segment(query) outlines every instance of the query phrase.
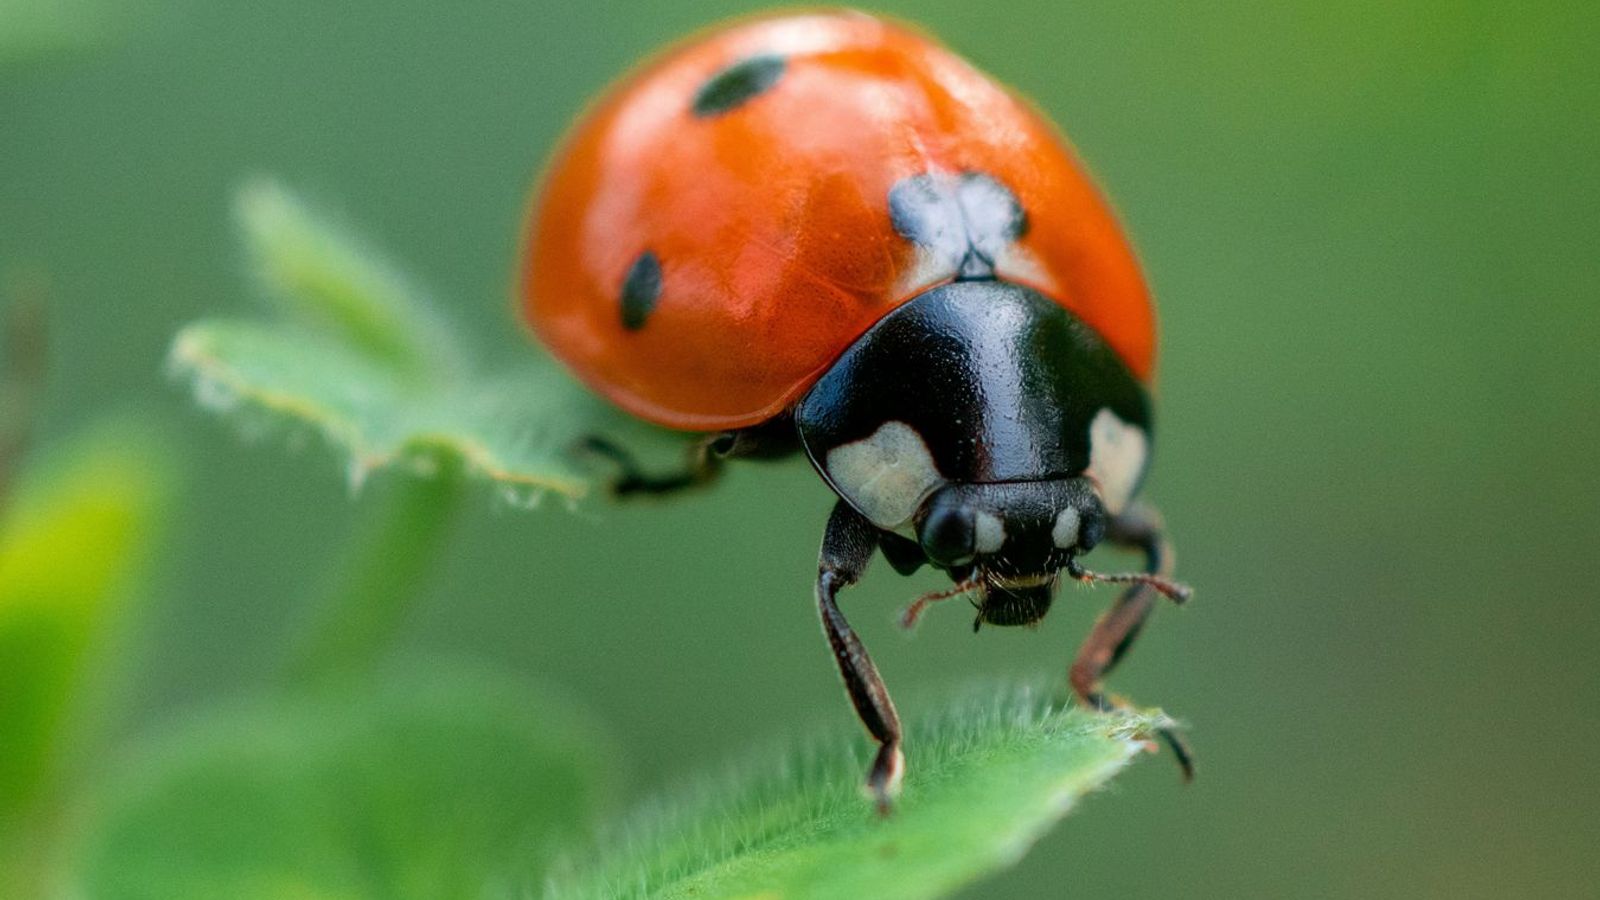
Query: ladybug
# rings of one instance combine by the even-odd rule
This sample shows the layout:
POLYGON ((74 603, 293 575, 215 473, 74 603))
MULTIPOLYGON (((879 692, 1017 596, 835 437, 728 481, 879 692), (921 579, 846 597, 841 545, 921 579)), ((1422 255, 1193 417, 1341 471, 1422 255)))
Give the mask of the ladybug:
MULTIPOLYGON (((556 153, 530 211, 521 281, 522 311, 537 336, 588 386, 637 418, 702 435, 685 470, 665 478, 644 474, 622 448, 594 438, 586 446, 619 464, 618 494, 664 493, 705 483, 731 458, 804 454, 839 498, 825 528, 815 593, 826 635, 853 705, 878 747, 866 784, 881 811, 888 811, 904 773, 901 724, 876 667, 837 604, 840 589, 859 581, 876 552, 903 575, 929 565, 948 573, 954 587, 920 597, 901 618, 909 626, 930 602, 965 594, 977 609, 974 627, 1032 625, 1045 616, 1061 578, 1129 585, 1083 643, 1068 679, 1079 701, 1102 711, 1122 702, 1103 693, 1100 681, 1126 651, 1161 595, 1182 603, 1190 590, 1170 580, 1172 557, 1158 514, 1134 498, 1150 462, 1155 328, 1152 306, 1136 260, 1110 209, 1059 134, 1035 109, 943 46, 908 27, 857 12, 778 16, 736 23, 681 45, 622 81, 583 117, 556 153), (1084 568, 1079 559, 1104 541, 1143 553, 1145 572, 1105 576, 1084 568)), ((1163 732, 1188 777, 1192 759, 1178 734, 1163 732)))

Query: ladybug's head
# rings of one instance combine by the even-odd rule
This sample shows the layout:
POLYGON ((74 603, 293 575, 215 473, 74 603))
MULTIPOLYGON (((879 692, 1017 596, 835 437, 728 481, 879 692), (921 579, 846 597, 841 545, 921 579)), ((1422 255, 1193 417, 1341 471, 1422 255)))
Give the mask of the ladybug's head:
POLYGON ((954 581, 969 586, 979 595, 978 622, 999 625, 1026 625, 1038 621, 1049 609, 1059 572, 1077 556, 1092 549, 1106 534, 1106 516, 1101 500, 1088 479, 1080 477, 1057 480, 945 485, 926 498, 914 520, 918 542, 929 562, 949 572, 954 581))

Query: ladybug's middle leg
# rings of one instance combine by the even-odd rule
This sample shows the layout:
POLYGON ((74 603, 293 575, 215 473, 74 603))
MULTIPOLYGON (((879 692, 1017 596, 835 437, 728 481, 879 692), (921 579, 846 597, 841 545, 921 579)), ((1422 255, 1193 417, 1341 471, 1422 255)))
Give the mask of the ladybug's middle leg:
MULTIPOLYGON (((1161 595, 1157 588, 1146 582, 1130 586, 1097 622, 1082 645, 1070 670, 1069 679, 1074 692, 1088 708, 1104 711, 1127 704, 1119 698, 1108 696, 1103 689, 1102 680, 1124 656, 1139 634, 1161 595)), ((1174 553, 1162 527, 1161 516, 1152 508, 1141 504, 1128 509, 1110 522, 1107 537, 1112 543, 1142 552, 1145 556, 1147 573, 1170 578, 1174 565, 1174 553)), ((1161 728, 1158 733, 1173 750, 1186 781, 1192 779, 1194 772, 1193 756, 1182 736, 1173 728, 1161 728)))
POLYGON ((664 474, 647 473, 640 467, 633 454, 610 439, 597 435, 591 435, 582 439, 578 446, 580 452, 605 459, 615 466, 618 473, 609 485, 612 493, 619 497, 668 494, 708 484, 720 473, 726 454, 719 451, 719 441, 725 440, 723 435, 714 435, 697 441, 689 447, 684 468, 678 471, 664 474))
POLYGON ((840 590, 861 578, 877 547, 878 537, 873 525, 842 500, 837 503, 827 525, 820 556, 816 595, 824 629, 849 695, 863 724, 880 746, 866 780, 881 814, 887 814, 899 789, 904 769, 901 727, 895 707, 867 651, 835 603, 840 590))
POLYGON ((610 484, 611 492, 619 497, 667 494, 710 484, 718 477, 728 459, 777 460, 791 456, 799 449, 792 420, 786 414, 757 425, 738 430, 705 434, 689 445, 682 470, 663 474, 648 473, 641 468, 632 453, 608 438, 598 435, 587 436, 579 442, 576 449, 581 453, 602 458, 617 468, 617 474, 610 484))

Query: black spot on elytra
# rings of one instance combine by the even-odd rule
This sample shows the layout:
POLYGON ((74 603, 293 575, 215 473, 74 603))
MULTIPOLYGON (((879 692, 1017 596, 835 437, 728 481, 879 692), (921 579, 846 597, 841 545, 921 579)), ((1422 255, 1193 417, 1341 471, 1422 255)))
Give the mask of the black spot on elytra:
POLYGON ((625 276, 620 293, 621 318, 623 327, 631 331, 641 329, 656 305, 661 291, 662 281, 662 271, 659 259, 653 252, 647 250, 636 259, 625 276))
POLYGON ((741 60, 722 69, 702 84, 693 101, 692 110, 697 117, 711 117, 730 111, 771 88, 781 76, 786 66, 784 57, 776 55, 758 55, 741 60))

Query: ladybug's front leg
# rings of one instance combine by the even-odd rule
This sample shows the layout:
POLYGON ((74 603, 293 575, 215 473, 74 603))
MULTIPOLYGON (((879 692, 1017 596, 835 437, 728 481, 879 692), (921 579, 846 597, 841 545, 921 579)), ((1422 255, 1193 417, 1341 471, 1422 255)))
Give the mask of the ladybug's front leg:
POLYGON ((875 528, 849 505, 840 500, 830 516, 821 549, 816 594, 823 625, 848 693, 861 720, 880 746, 866 780, 880 813, 887 815, 898 792, 904 769, 900 723, 893 703, 867 651, 836 604, 839 590, 860 580, 879 542, 875 528))
MULTIPOLYGON (((1162 592, 1148 582, 1130 586, 1097 622, 1082 645, 1070 671, 1069 680, 1076 695, 1089 708, 1104 711, 1127 703, 1104 694, 1101 681, 1119 662, 1140 632, 1162 592)), ((1111 543, 1143 552, 1146 560, 1145 572, 1170 579, 1174 565, 1173 549, 1164 532, 1160 515, 1151 507, 1139 503, 1109 522, 1107 538, 1111 543)), ((1193 756, 1182 736, 1175 729, 1163 728, 1158 732, 1173 751, 1182 770, 1186 782, 1194 776, 1193 756)))

